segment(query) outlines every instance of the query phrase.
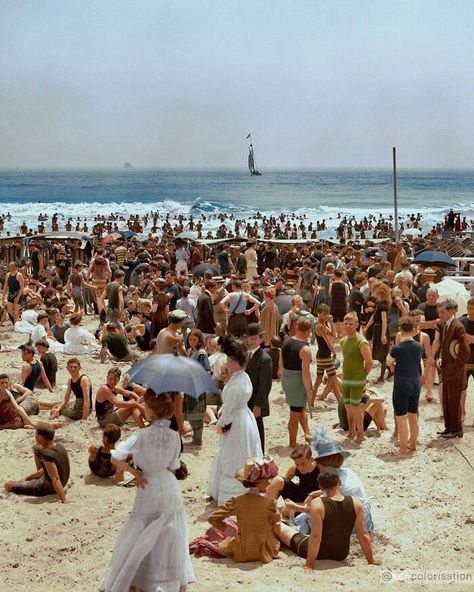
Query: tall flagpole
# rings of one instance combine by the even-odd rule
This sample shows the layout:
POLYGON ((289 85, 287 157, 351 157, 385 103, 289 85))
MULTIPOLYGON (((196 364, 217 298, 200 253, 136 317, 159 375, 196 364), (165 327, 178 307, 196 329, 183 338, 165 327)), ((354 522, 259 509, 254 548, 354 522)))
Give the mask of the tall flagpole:
POLYGON ((395 235, 395 240, 398 241, 399 237, 399 229, 398 210, 397 187, 397 174, 396 151, 396 147, 393 147, 393 183, 394 205, 394 215, 395 221, 394 225, 395 235))

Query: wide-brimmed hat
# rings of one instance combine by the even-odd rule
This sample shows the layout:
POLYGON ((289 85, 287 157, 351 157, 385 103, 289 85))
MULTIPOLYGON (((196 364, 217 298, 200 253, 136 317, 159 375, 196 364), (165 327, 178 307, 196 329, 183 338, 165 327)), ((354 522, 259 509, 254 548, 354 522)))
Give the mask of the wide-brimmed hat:
POLYGON ((459 341, 455 339, 450 342, 449 347, 449 351, 452 358, 456 360, 459 357, 460 343, 459 341))
POLYGON ((263 335, 265 332, 261 327, 259 323, 249 323, 247 327, 246 334, 246 336, 252 336, 263 335))
POLYGON ((349 452, 343 449, 339 443, 333 440, 324 427, 318 427, 313 434, 312 446, 316 454, 315 459, 316 459, 333 455, 340 454, 344 457, 350 456, 349 452))
POLYGON ((225 283, 225 279, 221 276, 213 276, 212 279, 214 281, 217 283, 225 283))
POLYGON ((240 481, 246 481, 254 483, 264 479, 270 479, 278 475, 278 467, 272 456, 265 456, 264 458, 250 457, 247 459, 243 467, 235 472, 235 478, 240 481))

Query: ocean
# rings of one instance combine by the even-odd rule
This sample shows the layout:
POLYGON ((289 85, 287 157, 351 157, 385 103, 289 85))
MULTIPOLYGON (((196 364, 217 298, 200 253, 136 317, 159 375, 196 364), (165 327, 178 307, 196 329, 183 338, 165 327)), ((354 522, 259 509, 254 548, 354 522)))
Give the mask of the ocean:
MULTIPOLYGON (((283 212, 305 215, 309 221, 326 220, 328 227, 325 237, 333 236, 338 214, 360 217, 393 214, 393 198, 392 175, 390 170, 341 169, 305 171, 263 171, 262 177, 252 177, 245 171, 148 170, 133 168, 110 170, 0 170, 0 201, 2 213, 10 212, 12 220, 5 224, 5 231, 15 235, 24 220, 30 228, 37 229, 39 212, 50 216, 57 211, 61 228, 68 218, 92 221, 97 214, 142 214, 155 210, 164 213, 169 212, 173 218, 180 214, 206 215, 205 230, 213 229, 220 223, 211 215, 225 213, 250 221, 258 211, 266 216, 283 212)), ((403 216, 418 212, 423 215, 423 229, 426 233, 436 222, 442 221, 447 211, 452 208, 468 218, 474 218, 474 170, 400 170, 398 174, 398 190, 399 214, 403 216)))

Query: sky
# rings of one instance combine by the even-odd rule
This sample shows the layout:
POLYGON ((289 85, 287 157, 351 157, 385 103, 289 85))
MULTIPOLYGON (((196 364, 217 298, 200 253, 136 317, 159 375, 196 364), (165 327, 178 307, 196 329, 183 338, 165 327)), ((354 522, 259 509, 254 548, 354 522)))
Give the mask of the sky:
POLYGON ((252 132, 259 168, 391 167, 392 145, 397 147, 399 167, 473 168, 474 156, 474 2, 468 0, 77 0, 0 0, 0 168, 22 167, 55 168, 80 167, 122 167, 125 160, 140 168, 237 168, 246 165, 246 135, 252 132))

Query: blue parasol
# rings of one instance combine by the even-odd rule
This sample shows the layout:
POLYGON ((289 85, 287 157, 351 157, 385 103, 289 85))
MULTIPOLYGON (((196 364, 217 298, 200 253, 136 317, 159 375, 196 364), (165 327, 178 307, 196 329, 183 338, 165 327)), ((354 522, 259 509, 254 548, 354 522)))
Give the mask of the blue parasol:
POLYGON ((206 392, 217 392, 217 388, 210 374, 197 362, 190 358, 169 354, 153 354, 148 357, 134 363, 128 372, 129 382, 135 382, 147 386, 157 394, 168 392, 181 392, 195 398, 206 392))

